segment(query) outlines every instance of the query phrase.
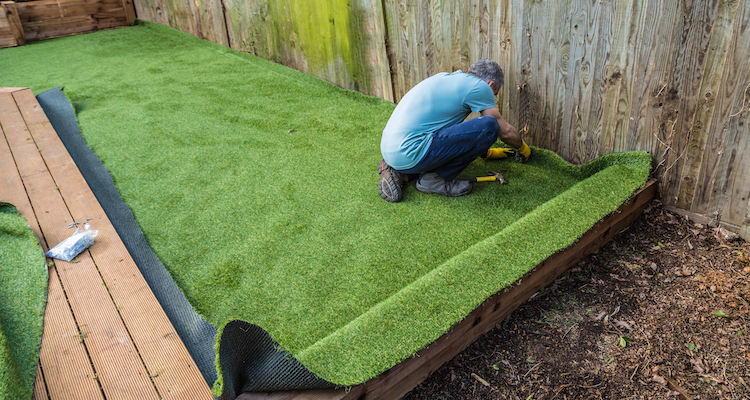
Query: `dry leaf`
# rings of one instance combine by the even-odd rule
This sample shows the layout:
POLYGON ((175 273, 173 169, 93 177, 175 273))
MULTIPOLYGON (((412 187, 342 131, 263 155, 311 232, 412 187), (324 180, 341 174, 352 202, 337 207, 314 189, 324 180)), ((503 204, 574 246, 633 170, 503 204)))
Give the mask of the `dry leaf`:
POLYGON ((667 386, 667 381, 661 376, 657 374, 656 374, 652 376, 652 381, 660 384, 664 386, 667 386))
POLYGON ((629 324, 623 321, 614 320, 614 324, 618 327, 625 329, 626 329, 629 331, 633 331, 633 327, 629 324))
POLYGON ((705 371, 700 360, 691 359, 690 362, 693 366, 693 367, 699 374, 703 374, 706 372, 705 371))

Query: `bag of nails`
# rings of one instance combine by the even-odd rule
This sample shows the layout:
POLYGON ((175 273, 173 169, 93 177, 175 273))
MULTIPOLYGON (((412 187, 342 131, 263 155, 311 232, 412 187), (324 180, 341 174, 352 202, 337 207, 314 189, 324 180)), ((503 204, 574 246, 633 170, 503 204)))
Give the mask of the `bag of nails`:
POLYGON ((75 257, 93 244, 94 240, 98 233, 96 230, 90 230, 90 226, 87 222, 83 224, 83 229, 78 228, 78 224, 74 223, 76 230, 72 235, 48 251, 45 256, 69 262, 75 257))

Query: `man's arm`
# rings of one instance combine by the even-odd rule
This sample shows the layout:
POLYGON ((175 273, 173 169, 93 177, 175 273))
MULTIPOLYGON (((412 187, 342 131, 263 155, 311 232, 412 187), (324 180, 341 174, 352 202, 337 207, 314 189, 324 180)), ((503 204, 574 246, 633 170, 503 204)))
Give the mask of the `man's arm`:
MULTIPOLYGON (((527 161, 531 154, 531 150, 527 144, 522 139, 517 129, 506 121, 504 119, 499 112, 497 106, 480 111, 483 116, 491 116, 496 118, 500 128, 500 132, 498 136, 500 140, 516 149, 515 156, 516 161, 523 163, 527 161)), ((489 150, 487 157, 491 157, 489 150)))
POLYGON ((523 146, 523 142, 517 129, 505 120, 501 115, 497 107, 486 109, 480 112, 482 116, 492 116, 496 118, 500 127, 499 139, 505 143, 517 149, 521 148, 523 146))

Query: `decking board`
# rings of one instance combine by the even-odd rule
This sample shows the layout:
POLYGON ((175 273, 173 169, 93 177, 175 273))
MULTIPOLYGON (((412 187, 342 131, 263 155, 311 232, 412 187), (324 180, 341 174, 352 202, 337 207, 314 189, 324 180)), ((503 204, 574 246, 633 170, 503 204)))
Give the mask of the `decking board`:
MULTIPOLYGON (((79 332, 61 286, 55 265, 51 264, 49 268, 49 280, 48 295, 40 360, 34 393, 34 399, 48 399, 48 391, 55 394, 54 399, 103 399, 103 394, 94 378, 94 373, 85 348, 80 342, 77 335, 79 332), (45 372, 50 378, 48 383, 43 380, 45 372), (46 371, 40 370, 43 364, 46 371)), ((14 100, 5 94, 11 92, 0 89, 0 133, 4 133, 0 145, 0 183, 2 187, 0 200, 14 204, 21 215, 25 216, 32 230, 40 241, 44 251, 48 249, 12 153, 7 139, 18 137, 19 131, 14 135, 10 135, 10 129, 19 127, 13 124, 17 119, 14 100)), ((22 133, 27 128, 20 128, 22 133)))
POLYGON ((16 205, 20 213, 26 217, 45 250, 71 235, 73 231, 67 227, 74 221, 87 221, 99 232, 94 245, 71 262, 56 260, 50 268, 50 281, 40 356, 40 372, 34 393, 35 399, 60 398, 85 399, 213 399, 210 389, 91 191, 30 90, 15 88, 1 88, 0 93, 0 124, 4 137, 0 144, 2 196, 0 200, 16 205))

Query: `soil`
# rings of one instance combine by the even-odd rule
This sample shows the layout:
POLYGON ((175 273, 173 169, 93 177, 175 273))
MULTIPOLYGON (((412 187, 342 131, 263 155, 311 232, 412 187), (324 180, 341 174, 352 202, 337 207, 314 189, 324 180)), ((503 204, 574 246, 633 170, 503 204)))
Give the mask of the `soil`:
POLYGON ((585 258, 549 287, 536 294, 492 330, 444 365, 403 398, 408 400, 439 399, 750 399, 750 244, 719 229, 689 221, 684 217, 668 212, 656 201, 643 215, 598 252, 585 258))

